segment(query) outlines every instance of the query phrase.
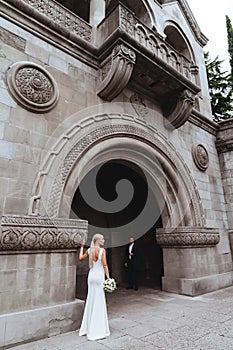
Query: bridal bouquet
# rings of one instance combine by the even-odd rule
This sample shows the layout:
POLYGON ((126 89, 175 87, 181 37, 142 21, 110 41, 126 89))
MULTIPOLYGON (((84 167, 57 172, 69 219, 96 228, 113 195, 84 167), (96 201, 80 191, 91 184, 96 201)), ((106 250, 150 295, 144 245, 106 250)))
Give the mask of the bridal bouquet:
POLYGON ((107 279, 106 279, 104 283, 103 288, 105 291, 110 293, 116 290, 117 286, 116 288, 116 283, 114 278, 109 278, 107 279))

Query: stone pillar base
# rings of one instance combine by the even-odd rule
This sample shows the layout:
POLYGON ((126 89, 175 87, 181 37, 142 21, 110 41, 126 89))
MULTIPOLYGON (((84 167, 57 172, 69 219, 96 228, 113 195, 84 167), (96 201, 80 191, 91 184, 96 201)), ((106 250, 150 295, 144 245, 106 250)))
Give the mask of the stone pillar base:
POLYGON ((46 307, 0 315, 0 349, 7 349, 11 347, 33 341, 67 332, 77 330, 80 326, 85 302, 77 299, 75 301, 63 304, 46 307))
POLYGON ((227 287, 232 286, 233 282, 233 272, 232 271, 224 273, 196 278, 190 279, 186 278, 182 278, 162 277, 162 288, 164 291, 176 293, 191 296, 196 296, 217 290, 223 288, 227 287))

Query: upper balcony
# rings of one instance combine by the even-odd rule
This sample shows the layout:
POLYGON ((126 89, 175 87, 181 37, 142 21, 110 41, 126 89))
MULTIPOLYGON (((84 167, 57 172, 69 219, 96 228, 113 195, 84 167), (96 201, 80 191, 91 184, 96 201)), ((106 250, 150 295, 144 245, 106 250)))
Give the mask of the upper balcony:
POLYGON ((101 70, 100 75, 101 80, 98 93, 104 99, 111 100, 119 94, 127 84, 135 90, 144 94, 157 101, 161 104, 164 115, 169 122, 168 124, 178 128, 188 119, 194 104, 195 95, 201 90, 197 84, 198 76, 198 67, 186 57, 182 54, 178 52, 156 32, 148 27, 133 15, 135 14, 120 3, 112 12, 108 14, 98 26, 95 43, 98 48, 98 52, 101 70))
MULTIPOLYGON (((100 97, 110 101, 119 95, 127 85, 136 91, 142 93, 161 104, 164 116, 168 126, 171 125, 176 128, 184 124, 190 115, 194 104, 195 96, 200 90, 198 83, 198 68, 190 58, 179 52, 166 40, 154 30, 150 28, 136 17, 133 12, 120 3, 107 14, 97 28, 93 27, 88 23, 64 7, 54 0, 8 0, 6 6, 12 6, 18 9, 22 14, 30 15, 31 27, 34 33, 39 25, 40 36, 46 29, 45 36, 51 31, 53 40, 60 43, 63 37, 63 44, 85 58, 99 68, 99 83, 97 92, 100 97), (53 33, 57 33, 57 37, 53 33)), ((16 19, 19 20, 19 14, 16 19)))

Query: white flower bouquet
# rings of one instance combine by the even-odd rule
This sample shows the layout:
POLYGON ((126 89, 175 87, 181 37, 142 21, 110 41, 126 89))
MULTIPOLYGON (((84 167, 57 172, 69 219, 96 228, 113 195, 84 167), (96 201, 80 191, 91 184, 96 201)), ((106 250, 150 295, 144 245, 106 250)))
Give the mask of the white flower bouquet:
POLYGON ((104 283, 103 288, 105 291, 110 293, 116 290, 117 286, 116 285, 115 279, 113 278, 109 278, 107 279, 106 279, 104 283))

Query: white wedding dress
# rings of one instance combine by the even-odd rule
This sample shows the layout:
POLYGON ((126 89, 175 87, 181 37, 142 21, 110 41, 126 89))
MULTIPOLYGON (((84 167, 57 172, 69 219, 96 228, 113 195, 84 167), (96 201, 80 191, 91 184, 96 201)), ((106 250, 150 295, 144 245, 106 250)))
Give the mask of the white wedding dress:
MULTIPOLYGON (((105 296, 105 292, 103 288, 103 284, 105 279, 105 274, 103 266, 102 261, 103 248, 100 248, 98 259, 97 262, 93 261, 93 267, 89 270, 88 279, 88 292, 84 312, 81 327, 79 331, 79 336, 87 335, 88 340, 93 340, 102 339, 110 335, 107 313, 106 301, 105 296)), ((88 249, 88 254, 90 254, 90 249, 88 249)))

